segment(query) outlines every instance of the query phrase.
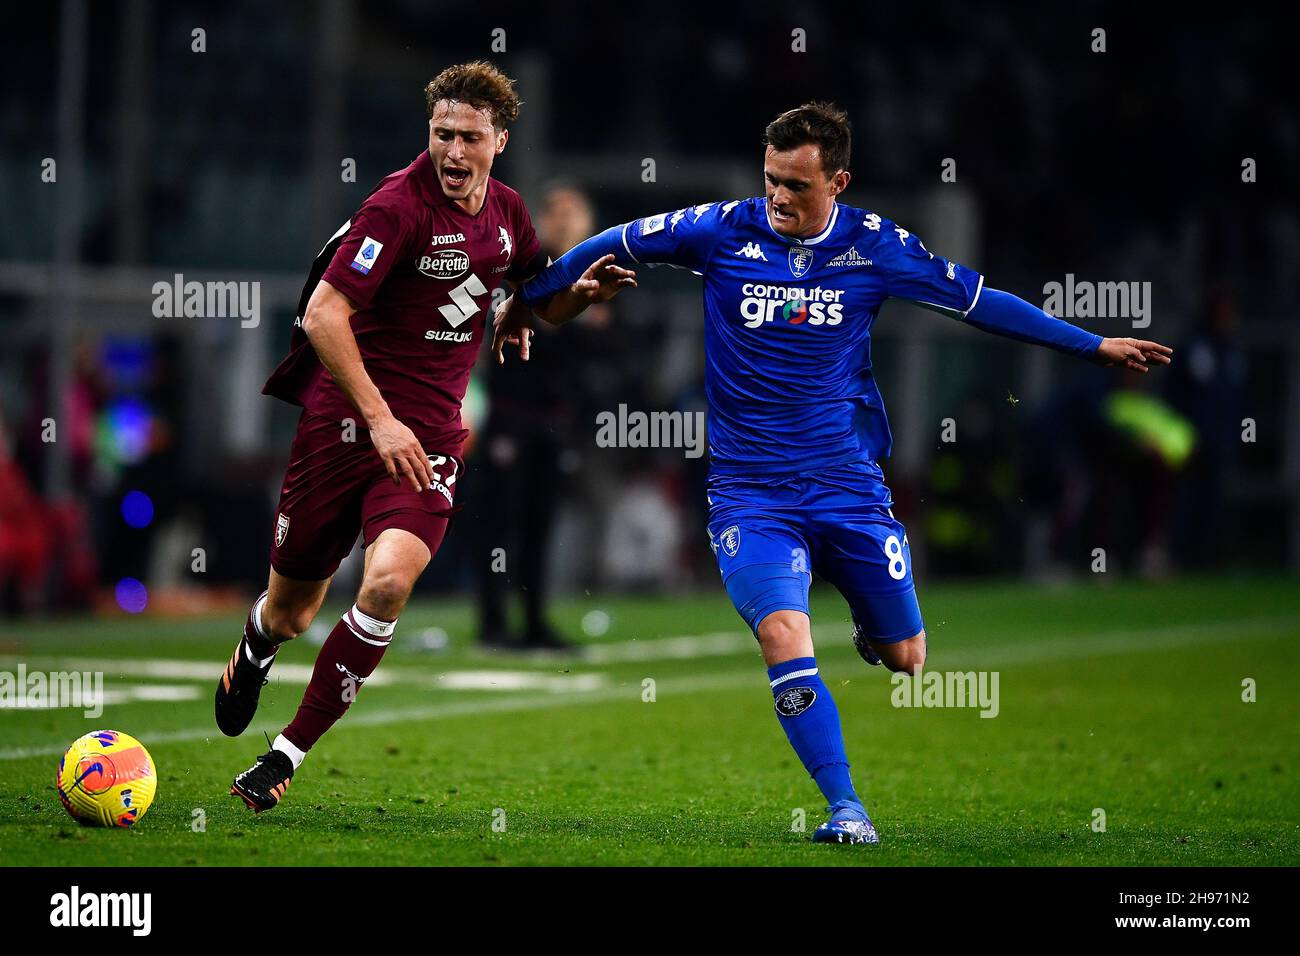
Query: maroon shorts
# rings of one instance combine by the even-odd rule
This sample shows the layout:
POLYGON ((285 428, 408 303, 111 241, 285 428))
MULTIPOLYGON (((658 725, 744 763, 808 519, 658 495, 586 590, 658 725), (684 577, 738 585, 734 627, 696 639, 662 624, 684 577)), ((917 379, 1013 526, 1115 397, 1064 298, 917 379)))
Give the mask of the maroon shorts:
POLYGON ((432 487, 416 493, 406 478, 395 485, 363 427, 357 429, 356 441, 345 441, 342 423, 304 410, 292 445, 277 512, 270 558, 276 572, 288 578, 316 581, 330 578, 353 547, 360 533, 366 547, 385 529, 398 528, 416 535, 436 554, 448 526, 456 480, 464 468, 455 456, 436 454, 425 444, 434 475, 432 487))

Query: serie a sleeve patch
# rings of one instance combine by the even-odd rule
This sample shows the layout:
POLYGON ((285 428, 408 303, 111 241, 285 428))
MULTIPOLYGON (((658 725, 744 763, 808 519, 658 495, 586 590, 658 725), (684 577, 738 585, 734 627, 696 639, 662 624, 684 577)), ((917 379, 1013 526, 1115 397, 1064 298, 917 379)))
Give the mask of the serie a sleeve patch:
POLYGON ((369 274, 382 250, 383 244, 366 235, 351 264, 351 268, 364 274, 369 274))
POLYGON ((663 230, 666 220, 666 214, 659 214, 642 220, 639 234, 642 236, 647 236, 663 230))

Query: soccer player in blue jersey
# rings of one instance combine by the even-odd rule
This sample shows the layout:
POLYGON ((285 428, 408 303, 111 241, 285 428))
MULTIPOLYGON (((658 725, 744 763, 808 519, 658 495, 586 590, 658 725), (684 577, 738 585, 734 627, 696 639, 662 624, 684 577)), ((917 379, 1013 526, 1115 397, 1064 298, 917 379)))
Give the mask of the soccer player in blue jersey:
MULTIPOLYGON (((816 666, 807 599, 812 572, 833 584, 850 605, 856 647, 866 661, 915 675, 926 661, 926 636, 915 592, 907 535, 891 511, 892 498, 878 461, 889 455, 892 441, 883 403, 872 372, 870 331, 886 298, 904 299, 989 332, 1140 372, 1169 363, 1172 349, 1151 341, 1100 337, 1053 317, 1014 295, 987 287, 981 274, 929 252, 918 237, 881 215, 836 201, 849 183, 850 131, 846 113, 829 103, 810 103, 780 115, 765 130, 765 197, 704 204, 619 225, 583 242, 524 285, 519 297, 547 322, 564 322, 584 299, 596 301, 636 283, 630 265, 664 263, 688 268, 703 277, 710 469, 708 532, 728 594, 762 647, 778 718, 790 742, 827 800, 830 819, 813 832, 814 842, 875 843, 879 839, 852 782, 836 705, 816 666)), ((499 359, 504 342, 528 348, 529 309, 511 300, 498 311, 495 347, 499 359)))

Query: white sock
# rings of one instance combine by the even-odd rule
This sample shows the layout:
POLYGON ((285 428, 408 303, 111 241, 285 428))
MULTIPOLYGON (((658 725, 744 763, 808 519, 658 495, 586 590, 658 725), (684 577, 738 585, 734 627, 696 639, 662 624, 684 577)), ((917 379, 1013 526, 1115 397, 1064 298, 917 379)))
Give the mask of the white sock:
POLYGON ((372 617, 362 612, 355 604, 344 616, 344 620, 356 636, 368 643, 382 645, 390 642, 397 621, 387 622, 372 617), (381 640, 373 640, 369 638, 378 638, 381 640))
MULTIPOLYGON (((269 639, 262 622, 261 614, 269 594, 264 593, 254 604, 251 615, 257 633, 264 639, 269 639)), ((249 647, 245 642, 245 658, 260 669, 265 668, 274 658, 278 650, 278 645, 271 655, 263 659, 259 659, 253 656, 249 647)))
POLYGON ((273 743, 272 749, 279 751, 287 755, 291 759, 294 769, 298 769, 305 758, 306 753, 298 748, 285 738, 283 734, 279 734, 273 743))
POLYGON ((255 603, 252 610, 252 619, 257 633, 262 637, 269 640, 269 635, 267 634, 262 621, 262 611, 270 593, 263 593, 255 603))

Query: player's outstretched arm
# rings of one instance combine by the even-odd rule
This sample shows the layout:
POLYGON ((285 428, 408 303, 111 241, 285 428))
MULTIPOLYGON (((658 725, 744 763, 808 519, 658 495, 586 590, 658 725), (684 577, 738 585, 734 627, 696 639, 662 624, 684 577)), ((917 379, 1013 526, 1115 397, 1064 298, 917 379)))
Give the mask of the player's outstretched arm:
POLYGON ((386 402, 366 371, 350 323, 350 318, 355 310, 349 300, 326 281, 321 280, 313 292, 303 318, 303 329, 322 363, 367 423, 373 443, 395 484, 404 479, 410 481, 417 492, 429 487, 432 480, 432 468, 418 440, 410 429, 393 416, 386 402))
POLYGON ((574 318, 592 304, 609 300, 625 288, 635 288, 637 284, 635 271, 616 265, 616 254, 606 253, 590 264, 577 280, 551 297, 542 307, 533 307, 536 314, 549 324, 560 325, 574 318))
POLYGON ((996 289, 983 288, 976 303, 966 315, 963 321, 984 331, 1080 356, 1105 366, 1120 366, 1145 372, 1153 365, 1168 365, 1173 349, 1158 343, 1130 338, 1103 338, 1050 315, 1043 310, 1016 296, 996 289))
MULTIPOLYGON (((518 346, 521 360, 528 361, 531 335, 531 320, 533 313, 550 324, 559 325, 571 320, 592 304, 609 300, 624 288, 636 288, 636 272, 615 265, 615 254, 607 253, 589 265, 575 281, 544 298, 535 296, 531 305, 518 291, 499 306, 494 315, 493 351, 499 365, 504 361, 503 348, 507 344, 518 346)), ((560 259, 562 264, 572 251, 560 259)))
POLYGON ((624 242, 624 226, 619 224, 579 243, 537 275, 525 282, 520 295, 542 319, 556 325, 566 321, 594 302, 610 298, 625 286, 635 286, 635 273, 623 267, 634 262, 624 242))

